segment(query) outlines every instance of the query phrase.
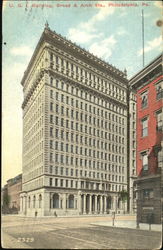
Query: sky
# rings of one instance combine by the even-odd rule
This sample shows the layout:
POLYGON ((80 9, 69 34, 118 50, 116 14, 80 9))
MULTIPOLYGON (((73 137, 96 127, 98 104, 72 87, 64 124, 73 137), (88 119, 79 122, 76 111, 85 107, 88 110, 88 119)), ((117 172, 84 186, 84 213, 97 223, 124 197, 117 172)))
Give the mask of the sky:
POLYGON ((144 38, 145 66, 162 52, 162 45, 161 28, 156 25, 157 21, 162 18, 161 14, 161 1, 137 1, 133 0, 129 1, 54 1, 39 1, 19 0, 15 1, 11 0, 6 0, 3 4, 2 31, 3 35, 2 54, 2 152, 2 186, 11 178, 22 172, 22 111, 21 107, 23 100, 23 90, 20 83, 32 55, 45 26, 47 20, 51 29, 79 45, 110 64, 123 71, 125 68, 129 79, 142 69, 142 9, 144 13, 144 38), (120 7, 117 5, 123 3, 129 6, 120 7))

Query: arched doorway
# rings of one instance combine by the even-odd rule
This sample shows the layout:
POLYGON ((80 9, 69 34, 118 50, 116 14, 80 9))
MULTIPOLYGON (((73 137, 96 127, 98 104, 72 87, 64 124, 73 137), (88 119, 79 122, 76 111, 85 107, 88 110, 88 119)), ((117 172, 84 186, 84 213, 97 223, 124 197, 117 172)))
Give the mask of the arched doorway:
POLYGON ((59 208, 59 194, 55 193, 53 196, 53 208, 59 208))
POLYGON ((107 207, 106 205, 107 210, 111 209, 112 207, 112 199, 110 195, 108 198, 107 196, 107 207))
POLYGON ((69 208, 72 208, 70 209, 74 208, 74 195, 69 195, 68 204, 69 204, 69 208))

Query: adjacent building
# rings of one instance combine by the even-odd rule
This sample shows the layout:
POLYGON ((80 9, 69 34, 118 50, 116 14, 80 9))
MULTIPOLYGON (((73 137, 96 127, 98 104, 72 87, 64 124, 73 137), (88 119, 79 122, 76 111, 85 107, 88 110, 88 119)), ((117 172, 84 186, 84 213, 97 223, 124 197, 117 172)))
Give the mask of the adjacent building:
POLYGON ((138 177, 135 182, 137 193, 137 222, 149 222, 149 220, 153 223, 161 223, 161 207, 162 182, 163 156, 163 91, 162 60, 162 56, 159 56, 137 74, 130 80, 130 86, 134 89, 136 93, 137 105, 137 153, 136 157, 137 165, 137 173, 138 177))
MULTIPOLYGON (((129 159, 129 140, 127 139, 129 122, 129 102, 130 96, 128 90, 128 81, 126 77, 126 72, 121 71, 107 63, 51 30, 47 23, 27 68, 25 72, 21 83, 23 87, 24 99, 22 106, 23 112, 23 178, 21 198, 21 213, 31 216, 37 215, 40 216, 57 214, 58 215, 101 214, 110 213, 114 211, 117 213, 122 213, 124 209, 119 193, 124 190, 129 191, 128 182, 131 172, 130 165, 133 169, 131 174, 135 175, 135 163, 131 166, 129 159)), ((129 209, 129 205, 125 204, 125 210, 129 209)), ((133 144, 130 144, 130 150, 132 151, 133 144)), ((132 133, 134 133, 135 125, 132 129, 132 133)))
POLYGON ((18 213, 20 209, 20 194, 22 190, 22 174, 20 174, 16 176, 15 177, 8 180, 6 185, 3 187, 2 192, 2 212, 5 213, 18 213))

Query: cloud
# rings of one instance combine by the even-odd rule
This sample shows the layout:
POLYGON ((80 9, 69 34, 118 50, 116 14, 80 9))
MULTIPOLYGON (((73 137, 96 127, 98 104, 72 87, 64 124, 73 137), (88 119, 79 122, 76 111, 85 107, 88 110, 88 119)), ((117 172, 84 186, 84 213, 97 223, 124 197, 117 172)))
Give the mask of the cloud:
POLYGON ((30 57, 32 54, 32 49, 30 47, 26 46, 21 46, 19 47, 14 47, 10 49, 10 53, 15 56, 26 56, 30 57))
POLYGON ((90 46, 89 51, 95 55, 104 59, 105 60, 107 60, 112 54, 112 50, 114 49, 115 45, 117 42, 115 38, 114 39, 114 35, 111 35, 111 36, 107 38, 100 41, 94 43, 90 46))
POLYGON ((124 27, 119 27, 117 31, 117 35, 121 36, 127 34, 128 34, 128 33, 124 27))
POLYGON ((83 30, 78 29, 74 28, 70 28, 68 37, 72 39, 71 40, 76 42, 77 43, 87 43, 93 39, 94 38, 99 37, 100 36, 96 34, 92 34, 83 30))
MULTIPOLYGON (((74 28, 70 28, 68 32, 68 38, 74 42, 81 43, 87 43, 91 41, 93 39, 102 35, 102 33, 98 34, 97 33, 96 27, 98 23, 105 20, 108 16, 113 14, 115 10, 115 8, 113 7, 108 7, 110 8, 105 7, 104 8, 100 8, 98 12, 86 22, 81 22, 78 26, 74 28)), ((104 2, 100 2, 98 3, 102 3, 104 2)))
POLYGON ((162 1, 155 1, 154 4, 156 7, 161 8, 162 8, 162 1))
MULTIPOLYGON (((162 37, 160 36, 158 37, 157 37, 152 40, 147 42, 147 46, 145 46, 144 51, 146 53, 155 49, 160 49, 162 45, 162 37)), ((143 52, 143 49, 140 49, 137 54, 139 55, 137 56, 141 56, 143 52)))

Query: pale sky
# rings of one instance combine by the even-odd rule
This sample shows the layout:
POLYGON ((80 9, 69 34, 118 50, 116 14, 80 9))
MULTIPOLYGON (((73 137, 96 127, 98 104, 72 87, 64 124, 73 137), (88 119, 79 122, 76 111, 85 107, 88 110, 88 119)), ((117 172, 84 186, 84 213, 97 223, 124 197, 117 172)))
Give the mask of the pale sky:
POLYGON ((161 53, 162 49, 161 42, 162 44, 161 28, 156 25, 157 20, 162 18, 161 13, 161 1, 99 1, 33 1, 6 1, 3 10, 3 47, 2 70, 2 102, 3 106, 2 115, 2 185, 4 185, 8 179, 13 177, 22 172, 22 112, 21 107, 23 100, 23 90, 20 82, 39 39, 44 29, 46 19, 51 29, 79 45, 117 68, 121 70, 127 69, 129 79, 142 68, 142 21, 141 17, 142 9, 144 10, 145 52, 145 64, 147 64, 161 53), (127 7, 110 6, 114 3, 124 3, 137 5, 132 7, 126 6, 127 7), (40 4, 45 6, 38 6, 32 7, 32 4, 40 4), (94 5, 100 3, 104 7, 98 7, 94 5), (60 7, 56 4, 63 4, 68 6, 60 7), (89 4, 89 7, 80 6, 82 4, 89 4), (76 8, 73 3, 76 3, 76 8))

